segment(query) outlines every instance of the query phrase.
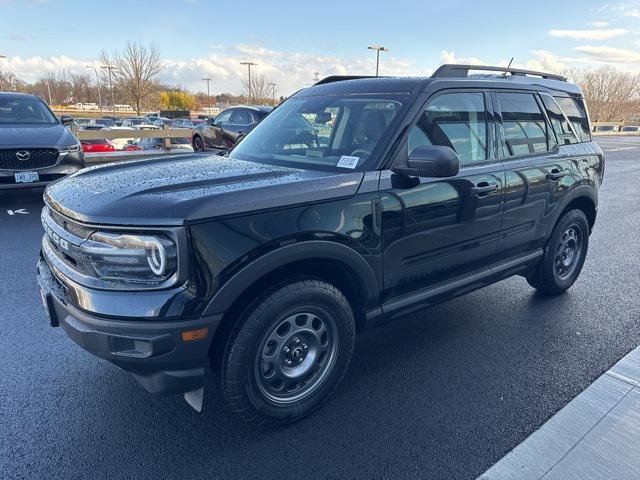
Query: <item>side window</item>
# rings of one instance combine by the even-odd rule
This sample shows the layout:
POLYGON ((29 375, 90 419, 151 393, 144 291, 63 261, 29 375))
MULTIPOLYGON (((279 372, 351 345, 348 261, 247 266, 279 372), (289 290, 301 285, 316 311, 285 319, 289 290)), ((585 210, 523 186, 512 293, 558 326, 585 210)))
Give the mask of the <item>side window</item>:
POLYGON ((440 95, 429 101, 417 123, 410 131, 408 137, 408 155, 417 147, 423 146, 440 145, 449 147, 456 151, 461 160, 461 165, 468 165, 485 161, 487 157, 487 117, 485 107, 484 93, 449 93, 440 95))
POLYGON ((547 94, 542 94, 541 96, 553 129, 561 145, 578 143, 578 140, 574 134, 568 120, 559 106, 553 98, 547 94))
POLYGON ((589 120, 583 100, 574 98, 564 97, 556 97, 556 100, 570 122, 573 126, 579 138, 579 142, 587 142, 591 141, 591 137, 589 120))
POLYGON ((533 94, 525 93, 509 93, 499 92, 497 95, 502 113, 504 136, 504 156, 513 156, 524 155, 547 151, 549 148, 547 126, 544 115, 533 94))
POLYGON ((237 109, 234 113, 232 117, 232 123, 239 125, 248 125, 252 123, 252 117, 250 112, 244 109, 237 109))
POLYGON ((216 117, 214 121, 216 124, 223 123, 229 123, 230 120, 233 113, 233 110, 228 110, 224 112, 223 112, 216 117))

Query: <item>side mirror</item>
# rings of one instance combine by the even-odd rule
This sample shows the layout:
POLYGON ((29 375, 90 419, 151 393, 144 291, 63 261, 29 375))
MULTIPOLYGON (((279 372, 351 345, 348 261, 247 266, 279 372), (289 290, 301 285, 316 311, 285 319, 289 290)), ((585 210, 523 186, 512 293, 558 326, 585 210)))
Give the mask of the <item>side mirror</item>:
POLYGON ((60 118, 61 124, 67 126, 72 124, 74 120, 75 119, 71 116, 67 115, 62 115, 60 118))
POLYGON ((458 174, 460 166, 460 160, 456 152, 448 146, 419 146, 410 153, 407 166, 401 166, 395 167, 391 170, 397 174, 410 176, 443 178, 452 177, 458 174))

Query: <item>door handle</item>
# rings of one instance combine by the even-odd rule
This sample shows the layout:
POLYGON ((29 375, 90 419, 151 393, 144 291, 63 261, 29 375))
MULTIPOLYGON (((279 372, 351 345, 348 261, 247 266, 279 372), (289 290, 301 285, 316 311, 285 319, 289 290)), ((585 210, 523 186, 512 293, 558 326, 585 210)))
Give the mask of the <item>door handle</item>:
POLYGON ((487 182, 482 182, 471 188, 471 195, 482 195, 487 194, 494 191, 498 189, 498 184, 491 184, 487 182))
POLYGON ((553 169, 552 171, 547 173, 545 177, 549 180, 553 180, 554 181, 559 180, 564 177, 569 173, 565 171, 561 171, 557 169, 553 169))

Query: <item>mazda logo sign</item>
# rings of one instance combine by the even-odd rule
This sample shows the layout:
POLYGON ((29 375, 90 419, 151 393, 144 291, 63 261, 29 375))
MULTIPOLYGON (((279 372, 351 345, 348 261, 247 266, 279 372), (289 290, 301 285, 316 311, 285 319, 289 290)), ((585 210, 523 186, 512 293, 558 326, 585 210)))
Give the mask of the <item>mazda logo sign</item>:
POLYGON ((19 151, 15 153, 17 159, 21 161, 25 161, 29 160, 30 156, 30 152, 28 151, 19 151))

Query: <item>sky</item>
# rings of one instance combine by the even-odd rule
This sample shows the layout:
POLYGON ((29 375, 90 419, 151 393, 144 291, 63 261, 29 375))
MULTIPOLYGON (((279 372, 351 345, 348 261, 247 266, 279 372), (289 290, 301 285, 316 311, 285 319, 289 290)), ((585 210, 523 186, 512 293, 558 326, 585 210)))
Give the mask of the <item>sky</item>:
POLYGON ((264 75, 277 84, 277 94, 286 96, 313 82, 315 71, 321 77, 336 74, 374 74, 375 54, 366 47, 376 43, 391 49, 381 54, 380 75, 428 75, 442 63, 469 63, 504 65, 513 57, 515 65, 539 70, 558 71, 573 68, 596 68, 607 64, 626 71, 640 72, 640 0, 607 3, 593 0, 482 1, 478 0, 340 1, 222 0, 111 0, 107 2, 64 0, 0 0, 0 56, 0 70, 13 72, 23 80, 34 81, 46 72, 64 70, 88 73, 87 65, 99 65, 97 58, 102 50, 119 51, 130 41, 158 46, 163 58, 162 81, 194 91, 206 91, 205 76, 213 77, 212 93, 240 93, 248 71, 239 62, 250 60, 258 65, 251 71, 264 75))

